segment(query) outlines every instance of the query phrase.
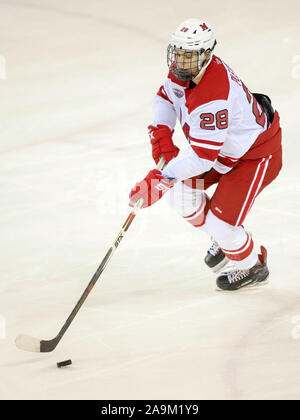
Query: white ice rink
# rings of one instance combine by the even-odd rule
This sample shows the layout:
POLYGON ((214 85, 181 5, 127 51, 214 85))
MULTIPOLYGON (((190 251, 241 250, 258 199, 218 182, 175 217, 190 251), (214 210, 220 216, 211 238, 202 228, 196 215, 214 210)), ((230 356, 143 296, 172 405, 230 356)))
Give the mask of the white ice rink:
MULTIPOLYGON (((0 2, 0 53, 1 57, 0 144, 0 399, 300 399, 300 254, 299 169, 300 31, 299 26, 300 4, 298 0, 231 0, 225 1, 168 0, 134 1, 110 0, 9 0, 0 2), (279 112, 283 129, 284 167, 276 181, 259 196, 245 224, 258 246, 264 243, 269 253, 270 283, 265 287, 233 293, 215 292, 215 277, 204 265, 203 259, 210 244, 209 237, 193 228, 169 210, 164 200, 139 214, 112 260, 56 350, 49 354, 27 353, 16 348, 14 340, 17 333, 27 333, 43 339, 54 337, 71 311, 120 229, 129 212, 127 196, 131 187, 153 167, 146 126, 152 122, 152 107, 154 95, 167 75, 166 50, 170 34, 180 22, 189 17, 205 18, 215 27, 218 41, 216 53, 234 69, 251 91, 268 94, 279 112), (73 365, 58 370, 55 363, 71 358, 73 365)), ((178 126, 174 141, 182 148, 187 144, 178 126)))

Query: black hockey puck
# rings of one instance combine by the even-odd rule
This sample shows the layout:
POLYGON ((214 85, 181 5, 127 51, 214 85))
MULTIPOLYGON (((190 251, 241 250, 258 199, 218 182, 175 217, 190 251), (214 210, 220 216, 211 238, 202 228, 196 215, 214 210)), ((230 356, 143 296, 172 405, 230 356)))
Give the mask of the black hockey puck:
POLYGON ((57 363, 57 367, 59 368, 64 366, 71 365, 72 363, 72 362, 70 359, 65 361, 59 362, 57 363))

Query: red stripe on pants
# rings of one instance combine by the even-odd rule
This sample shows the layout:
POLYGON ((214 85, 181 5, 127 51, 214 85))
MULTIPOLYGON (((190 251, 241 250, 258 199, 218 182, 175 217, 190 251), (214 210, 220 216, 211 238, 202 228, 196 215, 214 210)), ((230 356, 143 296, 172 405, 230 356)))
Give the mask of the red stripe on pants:
POLYGON ((237 225, 239 224, 240 220, 244 220, 247 214, 250 209, 256 195, 265 175, 265 170, 268 165, 270 160, 272 156, 271 156, 267 158, 263 158, 257 170, 253 179, 253 182, 249 190, 245 201, 243 204, 242 209, 237 221, 237 225))

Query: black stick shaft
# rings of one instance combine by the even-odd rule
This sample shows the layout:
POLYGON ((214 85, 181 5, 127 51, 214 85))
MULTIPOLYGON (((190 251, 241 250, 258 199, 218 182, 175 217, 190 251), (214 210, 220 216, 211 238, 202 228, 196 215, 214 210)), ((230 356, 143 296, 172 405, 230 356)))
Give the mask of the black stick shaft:
POLYGON ((85 290, 61 329, 58 334, 54 339, 50 340, 42 340, 40 343, 40 352, 49 352, 53 350, 57 345, 69 327, 78 312, 96 283, 99 278, 106 267, 112 255, 119 245, 124 236, 124 234, 128 229, 132 222, 135 216, 138 209, 138 207, 135 211, 131 212, 123 226, 114 243, 110 248, 89 283, 85 290))

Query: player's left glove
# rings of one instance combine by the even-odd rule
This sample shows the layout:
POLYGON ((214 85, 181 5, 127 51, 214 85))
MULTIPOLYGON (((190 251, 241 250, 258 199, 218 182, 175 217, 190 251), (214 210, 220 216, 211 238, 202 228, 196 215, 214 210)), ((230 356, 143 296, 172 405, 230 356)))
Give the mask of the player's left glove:
POLYGON ((177 156, 180 150, 177 146, 175 146, 173 142, 172 137, 174 130, 171 131, 169 127, 165 125, 160 125, 160 123, 157 127, 150 125, 148 127, 148 131, 152 147, 152 155, 154 160, 157 164, 161 156, 162 155, 167 163, 175 157, 177 156))
POLYGON ((130 200, 129 204, 132 208, 139 199, 143 199, 143 204, 141 208, 145 208, 152 205, 156 202, 169 190, 175 185, 176 181, 168 179, 162 176, 162 171, 155 169, 150 171, 146 177, 142 181, 138 182, 135 186, 131 191, 129 196, 130 200))

